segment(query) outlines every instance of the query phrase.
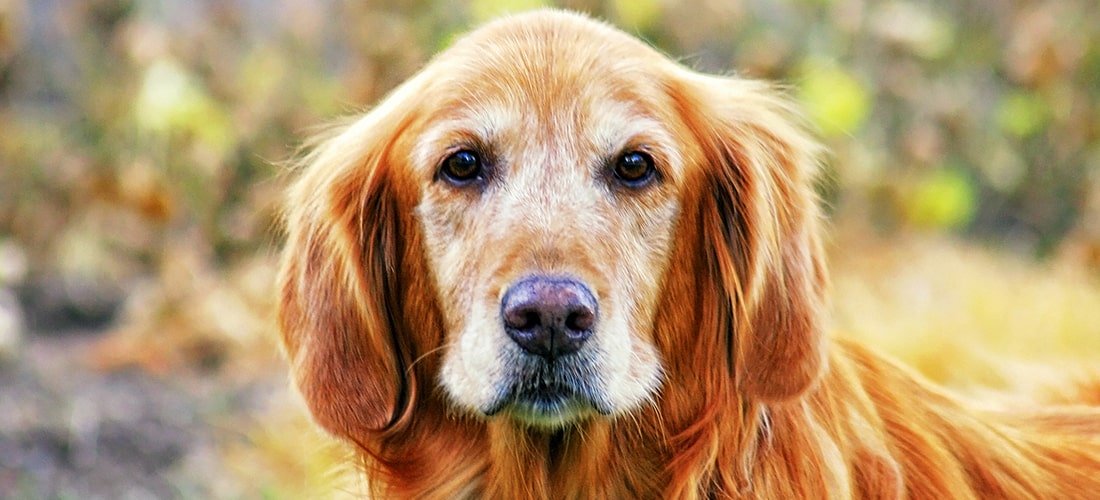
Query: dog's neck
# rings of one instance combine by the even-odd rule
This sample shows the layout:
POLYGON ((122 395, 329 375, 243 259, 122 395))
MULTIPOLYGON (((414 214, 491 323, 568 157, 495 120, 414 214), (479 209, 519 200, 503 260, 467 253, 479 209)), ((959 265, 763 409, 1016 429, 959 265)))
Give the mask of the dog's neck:
POLYGON ((591 418, 558 429, 536 429, 504 419, 489 421, 486 425, 490 453, 485 488, 486 496, 505 498, 615 497, 625 491, 644 492, 660 491, 663 486, 665 460, 651 448, 635 450, 632 443, 652 442, 652 431, 645 423, 625 417, 620 419, 591 418), (525 491, 509 491, 520 486, 525 491), (605 488, 606 492, 592 489, 605 488))
MULTIPOLYGON (((560 428, 542 430, 504 416, 488 419, 455 413, 452 405, 437 390, 415 400, 414 419, 403 419, 373 441, 360 443, 367 459, 368 476, 379 482, 370 487, 381 497, 454 498, 621 498, 625 496, 664 497, 704 496, 718 476, 738 476, 732 481, 739 490, 747 486, 746 470, 761 439, 763 407, 741 401, 731 386, 715 395, 715 383, 679 372, 669 373, 665 383, 681 387, 674 394, 695 394, 689 400, 662 398, 620 417, 591 417, 560 428), (676 471, 692 471, 692 476, 676 477, 676 471)), ((715 491, 728 491, 730 484, 715 491)))

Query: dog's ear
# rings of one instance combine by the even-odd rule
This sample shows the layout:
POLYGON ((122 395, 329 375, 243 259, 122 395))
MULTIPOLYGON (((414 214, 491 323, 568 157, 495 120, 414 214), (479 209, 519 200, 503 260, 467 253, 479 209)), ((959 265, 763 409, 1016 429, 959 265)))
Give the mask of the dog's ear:
POLYGON ((351 124, 340 127, 321 139, 301 161, 298 176, 290 188, 284 211, 286 242, 279 279, 280 295, 279 319, 284 350, 290 362, 293 377, 316 422, 330 432, 362 445, 367 435, 387 429, 408 409, 416 389, 409 367, 413 354, 408 337, 402 333, 399 273, 405 244, 392 165, 387 161, 398 125, 392 112, 379 108, 351 124))
POLYGON ((730 359, 739 390, 747 397, 776 402, 799 395, 815 383, 825 368, 825 320, 827 277, 820 237, 821 214, 814 186, 821 148, 799 125, 800 119, 778 92, 764 84, 748 80, 692 75, 692 90, 680 107, 702 148, 704 186, 709 192, 700 199, 700 216, 716 286, 730 303, 724 309, 733 312, 732 332, 718 332, 728 338, 730 359))

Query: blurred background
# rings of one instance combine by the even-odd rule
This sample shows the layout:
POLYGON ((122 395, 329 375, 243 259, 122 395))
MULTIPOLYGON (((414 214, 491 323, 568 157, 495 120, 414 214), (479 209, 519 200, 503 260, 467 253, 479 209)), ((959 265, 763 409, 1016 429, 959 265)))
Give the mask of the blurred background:
POLYGON ((274 262, 281 238, 276 219, 284 163, 318 124, 368 107, 466 29, 503 12, 550 5, 573 8, 604 18, 699 70, 779 80, 800 100, 832 152, 821 188, 832 219, 835 331, 869 341, 962 392, 1035 390, 1057 376, 1082 373, 1100 351, 1100 5, 1096 0, 615 0, 325 1, 291 0, 0 0, 0 498, 325 498, 358 491, 355 478, 341 467, 347 452, 313 431, 288 384, 273 330, 274 262))

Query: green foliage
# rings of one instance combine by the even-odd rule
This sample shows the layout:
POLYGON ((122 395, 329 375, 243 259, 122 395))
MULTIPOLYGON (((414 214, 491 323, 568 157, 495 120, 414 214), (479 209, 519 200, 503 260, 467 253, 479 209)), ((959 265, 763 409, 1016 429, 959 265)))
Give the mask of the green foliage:
POLYGON ((790 86, 832 151, 836 206, 855 214, 875 214, 890 227, 916 226, 1017 238, 1049 249, 1070 232, 1100 224, 1089 200, 1100 199, 1100 184, 1081 181, 1098 177, 1100 141, 1100 13, 1092 0, 1029 3, 988 10, 974 1, 799 2, 614 0, 493 0, 344 3, 152 2, 99 0, 64 10, 50 3, 18 2, 0 11, 0 234, 25 250, 33 273, 70 267, 120 280, 163 271, 170 248, 194 247, 197 260, 216 270, 271 245, 282 161, 290 157, 311 128, 341 114, 365 108, 418 69, 435 52, 471 26, 501 14, 546 6, 573 7, 612 21, 700 69, 772 79, 790 86))
MULTIPOLYGON (((0 275, 2 287, 55 275, 117 285, 130 293, 121 332, 141 367, 210 352, 214 346, 237 346, 231 366, 240 371, 250 355, 272 363, 273 252, 280 239, 276 216, 284 179, 282 165, 319 124, 369 107, 467 29, 500 14, 547 6, 573 7, 614 23, 700 70, 774 80, 790 87, 829 148, 830 202, 838 219, 892 228, 979 235, 1008 241, 1016 248, 1059 251, 1100 269, 1100 55, 1100 10, 1095 0, 1048 0, 1036 2, 931 1, 755 0, 377 0, 368 2, 127 0, 50 2, 0 1, 0 251, 0 268, 19 260, 18 271, 0 275)), ((953 244, 870 246, 865 233, 835 245, 837 322, 867 336, 884 334, 924 371, 948 382, 965 365, 984 370, 970 379, 990 376, 981 361, 942 356, 960 350, 959 330, 1025 339, 1012 354, 1086 352, 1100 318, 1097 287, 1080 273, 1017 266, 953 244)), ((348 457, 320 446, 298 404, 273 410, 275 423, 255 422, 262 430, 218 443, 226 468, 245 478, 241 486, 213 497, 301 498, 332 489, 327 471, 348 457)))

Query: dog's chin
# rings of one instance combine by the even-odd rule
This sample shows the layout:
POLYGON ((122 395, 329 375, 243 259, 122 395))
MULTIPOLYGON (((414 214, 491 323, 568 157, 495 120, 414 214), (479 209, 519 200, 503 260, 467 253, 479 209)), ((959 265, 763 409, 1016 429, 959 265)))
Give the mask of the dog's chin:
POLYGON ((541 385, 533 387, 512 390, 491 404, 481 409, 482 413, 492 418, 505 418, 530 427, 549 429, 557 429, 576 424, 590 418, 611 415, 611 409, 594 398, 586 395, 582 392, 566 386, 556 385, 541 385))

